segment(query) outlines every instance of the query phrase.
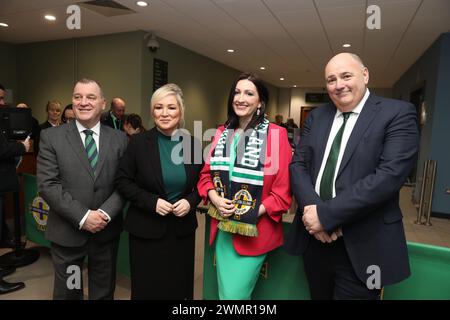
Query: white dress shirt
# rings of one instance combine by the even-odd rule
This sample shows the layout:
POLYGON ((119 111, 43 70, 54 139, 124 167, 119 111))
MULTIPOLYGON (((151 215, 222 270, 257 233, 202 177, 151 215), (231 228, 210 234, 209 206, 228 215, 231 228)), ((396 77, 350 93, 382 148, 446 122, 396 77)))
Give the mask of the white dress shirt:
MULTIPOLYGON (((343 134, 335 171, 333 179, 333 184, 332 189, 333 199, 336 195, 335 186, 335 182, 340 166, 346 146, 350 137, 351 133, 362 110, 370 94, 369 89, 367 89, 362 99, 356 107, 351 111, 352 113, 349 117, 346 123, 343 134)), ((343 123, 344 118, 342 112, 337 109, 332 126, 328 139, 325 151, 320 170, 316 181, 315 188, 316 193, 320 196, 320 184, 325 166, 329 155, 332 144, 337 133, 341 127, 343 123)))
MULTIPOLYGON (((97 151, 99 154, 100 145, 99 141, 100 141, 99 137, 100 133, 100 122, 98 122, 94 127, 89 130, 93 130, 93 138, 96 144, 97 151)), ((86 135, 83 131, 89 129, 87 128, 86 128, 80 123, 76 119, 76 125, 81 139, 84 146, 85 146, 85 143, 86 135)), ((79 229, 81 230, 91 210, 88 210, 82 219, 79 224, 79 229)), ((104 211, 100 209, 97 210, 101 211, 107 218, 109 223, 110 220, 111 222, 111 219, 109 215, 104 211)))

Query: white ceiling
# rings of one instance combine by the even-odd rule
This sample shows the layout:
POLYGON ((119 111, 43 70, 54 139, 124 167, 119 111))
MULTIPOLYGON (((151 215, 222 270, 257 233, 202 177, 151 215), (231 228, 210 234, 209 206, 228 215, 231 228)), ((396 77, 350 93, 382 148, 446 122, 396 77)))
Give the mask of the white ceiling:
POLYGON ((330 56, 343 51, 355 52, 363 58, 371 73, 370 87, 391 87, 399 78, 425 51, 438 37, 441 33, 450 31, 450 0, 444 0, 148 0, 149 7, 137 7, 134 0, 115 0, 136 12, 131 14, 107 17, 83 8, 81 12, 81 30, 68 30, 66 26, 67 6, 76 2, 72 0, 0 0, 0 22, 9 23, 9 28, 0 28, 0 40, 13 43, 22 43, 78 37, 137 30, 154 31, 159 36, 238 70, 257 72, 265 80, 277 86, 323 86, 323 68, 330 56), (381 8, 381 30, 369 30, 366 26, 366 7, 373 4, 381 8), (50 23, 43 19, 43 15, 48 13, 56 15, 58 21, 50 23), (343 43, 351 43, 352 47, 348 49, 341 48, 343 43), (237 50, 231 54, 225 51, 230 48, 237 50), (265 71, 258 70, 261 65, 267 67, 265 71), (280 81, 279 77, 284 77, 286 81, 280 81))

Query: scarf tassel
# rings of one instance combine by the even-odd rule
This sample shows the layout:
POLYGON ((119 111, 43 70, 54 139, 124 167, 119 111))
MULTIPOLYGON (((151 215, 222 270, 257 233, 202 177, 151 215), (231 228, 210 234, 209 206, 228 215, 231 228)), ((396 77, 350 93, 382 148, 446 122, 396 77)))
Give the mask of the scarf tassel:
POLYGON ((226 219, 220 215, 216 207, 211 204, 209 208, 207 213, 213 218, 219 220, 218 228, 223 231, 231 233, 236 233, 242 235, 253 237, 258 237, 258 230, 256 225, 241 222, 233 220, 226 219))
POLYGON ((226 220, 228 221, 223 221, 219 222, 218 227, 221 230, 226 232, 235 233, 246 236, 255 237, 259 236, 258 235, 258 231, 256 225, 245 223, 239 222, 235 220, 226 220))

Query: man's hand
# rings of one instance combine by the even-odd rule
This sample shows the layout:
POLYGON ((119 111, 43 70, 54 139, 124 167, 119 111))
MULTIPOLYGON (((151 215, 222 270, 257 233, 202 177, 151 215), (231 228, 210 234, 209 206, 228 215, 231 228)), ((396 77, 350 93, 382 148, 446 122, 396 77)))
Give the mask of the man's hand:
POLYGON ((261 204, 258 211, 258 217, 260 217, 267 212, 265 206, 262 204, 261 204))
POLYGON ((306 229, 310 234, 314 234, 316 233, 324 230, 318 217, 317 210, 317 206, 315 205, 309 205, 304 207, 303 215, 302 220, 304 225, 306 229))
POLYGON ((320 231, 318 232, 313 234, 313 235, 315 238, 323 243, 332 243, 332 242, 337 240, 338 236, 339 235, 335 232, 332 233, 331 236, 327 233, 324 231, 320 231))
POLYGON ((90 232, 93 233, 99 232, 105 228, 108 222, 108 218, 100 211, 98 210, 91 210, 89 214, 82 227, 82 229, 90 232))
POLYGON ((163 199, 159 198, 157 202, 156 211, 156 212, 162 216, 165 216, 173 211, 173 205, 163 199))
POLYGON ((180 199, 180 200, 173 204, 173 211, 174 215, 178 217, 182 217, 186 215, 190 210, 190 206, 189 202, 185 199, 180 199))

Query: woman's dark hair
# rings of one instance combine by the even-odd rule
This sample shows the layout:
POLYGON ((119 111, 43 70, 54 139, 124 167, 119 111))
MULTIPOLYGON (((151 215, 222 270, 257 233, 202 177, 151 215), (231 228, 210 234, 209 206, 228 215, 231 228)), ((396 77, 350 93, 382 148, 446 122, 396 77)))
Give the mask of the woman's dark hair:
POLYGON ((141 117, 137 114, 132 113, 125 116, 124 124, 125 123, 129 123, 133 129, 140 129, 140 132, 142 132, 146 130, 143 126, 141 117))
POLYGON ((67 105, 64 109, 62 113, 61 118, 62 123, 67 123, 67 119, 65 115, 66 110, 73 110, 73 108, 72 104, 68 104, 70 105, 67 105))
POLYGON ((252 82, 255 86, 257 90, 259 97, 261 105, 259 115, 255 112, 251 120, 245 129, 246 130, 249 128, 254 128, 264 119, 266 107, 268 103, 269 99, 269 93, 267 88, 259 78, 255 75, 251 73, 241 73, 235 80, 231 88, 228 99, 228 112, 227 110, 228 118, 225 124, 226 128, 235 129, 239 126, 239 119, 234 110, 233 104, 237 83, 241 80, 248 80, 252 82))

